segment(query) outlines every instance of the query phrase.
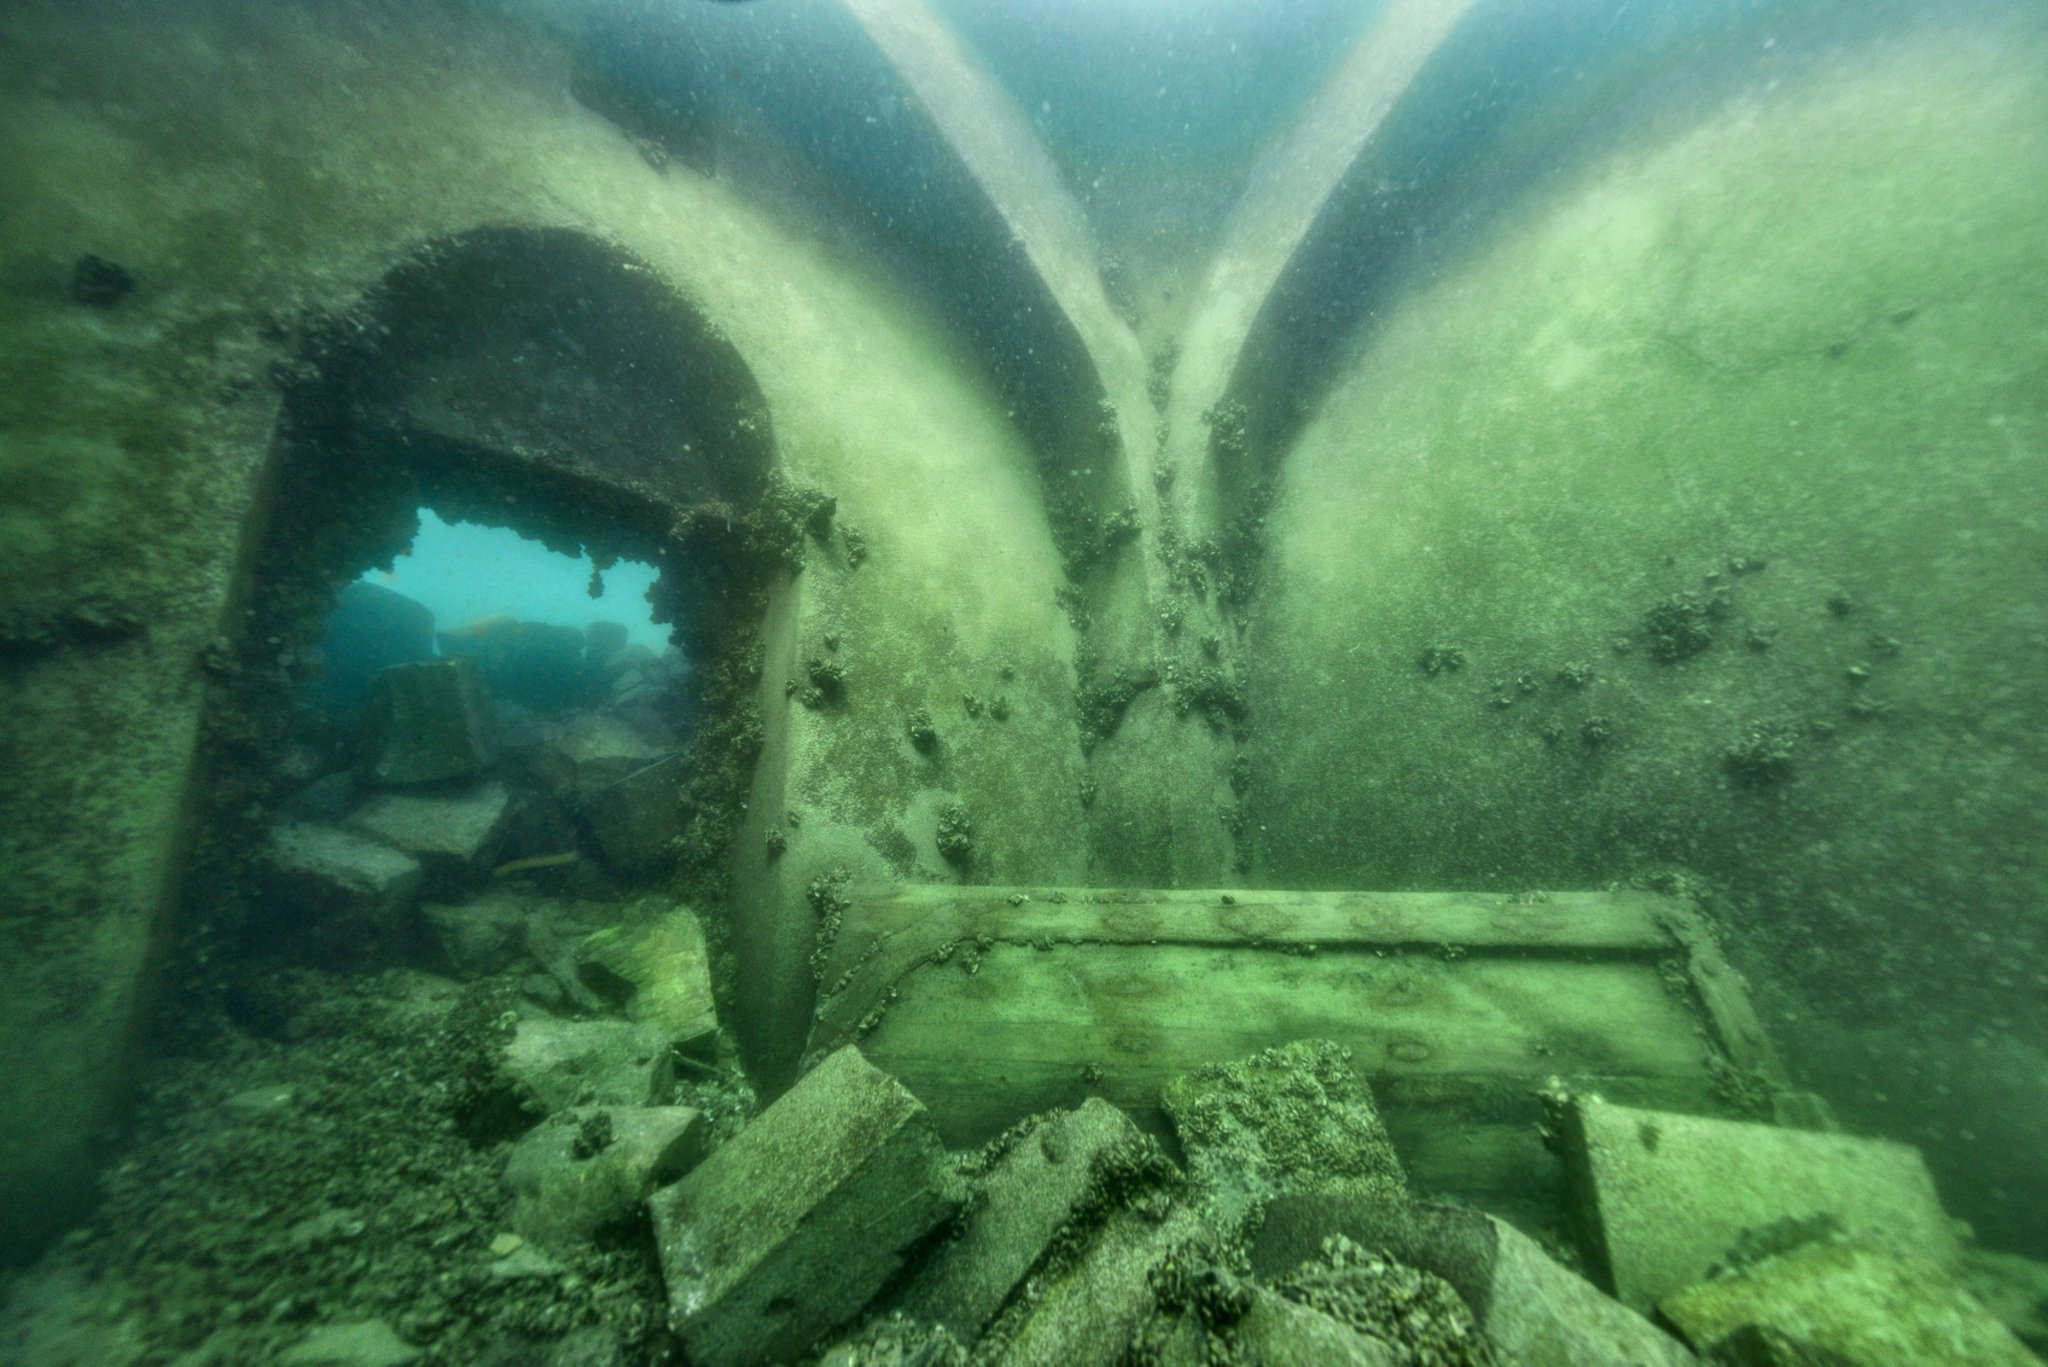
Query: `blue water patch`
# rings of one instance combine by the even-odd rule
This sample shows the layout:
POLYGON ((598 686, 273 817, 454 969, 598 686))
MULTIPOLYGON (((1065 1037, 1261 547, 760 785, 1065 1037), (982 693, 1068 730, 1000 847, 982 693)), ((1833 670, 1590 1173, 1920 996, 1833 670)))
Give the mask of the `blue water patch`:
POLYGON ((646 595, 658 576, 653 565, 622 560, 601 572, 602 597, 591 597, 595 567, 589 555, 570 557, 505 528, 445 521, 428 508, 420 511, 420 530, 409 552, 398 557, 390 570, 367 571, 361 581, 401 593, 431 610, 439 630, 457 629, 494 617, 583 629, 593 621, 615 622, 628 628, 628 641, 658 653, 668 648, 668 628, 655 624, 646 595))

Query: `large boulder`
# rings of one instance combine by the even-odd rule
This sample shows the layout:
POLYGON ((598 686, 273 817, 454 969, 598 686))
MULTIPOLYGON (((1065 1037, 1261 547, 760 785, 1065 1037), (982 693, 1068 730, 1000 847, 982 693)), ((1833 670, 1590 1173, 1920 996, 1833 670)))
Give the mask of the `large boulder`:
POLYGON ((526 955, 529 911, 521 897, 501 889, 493 889, 461 904, 426 904, 420 914, 447 964, 457 975, 468 978, 483 977, 508 969, 526 955))
POLYGON ((1191 1178, 1214 1195, 1233 1204, 1250 1197, 1288 1191, 1329 1191, 1399 1198, 1407 1194, 1406 1179, 1368 1090, 1352 1069, 1348 1050, 1328 1041, 1303 1040, 1270 1049, 1234 1063, 1205 1067, 1167 1083, 1162 1102, 1188 1157, 1191 1178))
POLYGON ((681 780, 687 775, 685 756, 673 755, 645 766, 609 786, 591 793, 583 802, 582 813, 607 862, 624 874, 643 874, 673 860, 673 841, 682 828, 681 780))
POLYGON ((494 757, 488 693, 474 666, 462 659, 401 664, 380 672, 371 682, 362 720, 362 771, 368 782, 388 786, 407 786, 472 778, 481 773, 494 757))
POLYGON ((959 1207, 958 1180, 920 1102, 849 1046, 827 1057, 772 1106, 679 1182, 654 1195, 650 1204, 674 1322, 693 1361, 707 1367, 739 1367, 796 1357, 831 1329, 850 1321, 902 1267, 910 1251, 959 1207))

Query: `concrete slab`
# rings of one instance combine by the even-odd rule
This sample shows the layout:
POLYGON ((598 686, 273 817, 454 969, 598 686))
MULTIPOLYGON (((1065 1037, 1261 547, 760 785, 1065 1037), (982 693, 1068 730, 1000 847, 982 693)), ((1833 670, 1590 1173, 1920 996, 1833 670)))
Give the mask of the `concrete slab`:
POLYGON ((702 1158, 709 1143, 709 1123, 701 1111, 688 1107, 577 1107, 536 1128, 515 1146, 503 1178, 515 1196, 509 1222, 518 1235, 557 1249, 589 1238, 607 1226, 632 1218, 655 1187, 680 1178, 702 1158))
POLYGON ((1839 1354, 1859 1367, 1918 1367, 1938 1363, 1970 1364, 1974 1367, 2025 1367, 2039 1362, 2008 1329, 1937 1264, 1925 1258, 1851 1241, 1808 1245, 1740 1272, 1696 1285, 1663 1300, 1659 1309, 1703 1352, 1751 1325, 1839 1354))
POLYGON ((1706 1277, 1727 1256, 1742 1233, 1778 1222, 1832 1215, 1847 1232, 1949 1261, 1958 1254, 1958 1238, 1918 1150, 1897 1143, 1629 1108, 1582 1096, 1572 1106, 1566 1136, 1577 1199, 1596 1235, 1600 1267, 1620 1301, 1640 1309, 1706 1277))
POLYGON ((456 892, 483 877, 503 840, 511 810, 511 798, 503 783, 488 781, 455 793, 384 793, 373 797, 349 818, 345 827, 399 849, 418 860, 433 890, 456 892))
POLYGON ((1045 1116, 1021 1136, 989 1171, 965 1216, 959 1235, 935 1253, 903 1300, 902 1309, 915 1318, 943 1323, 966 1341, 979 1334, 1063 1228, 1077 1216, 1096 1181, 1103 1159, 1120 1145, 1140 1143, 1140 1131, 1131 1119, 1100 1098, 1090 1098, 1077 1108, 1045 1116))
POLYGON ((960 1195, 948 1160, 917 1099, 849 1046, 828 1057, 741 1132, 684 1178, 649 1201, 674 1322, 693 1361, 711 1367, 735 1367, 796 1357, 832 1329, 851 1320, 901 1267, 909 1249, 958 1208, 960 1195))

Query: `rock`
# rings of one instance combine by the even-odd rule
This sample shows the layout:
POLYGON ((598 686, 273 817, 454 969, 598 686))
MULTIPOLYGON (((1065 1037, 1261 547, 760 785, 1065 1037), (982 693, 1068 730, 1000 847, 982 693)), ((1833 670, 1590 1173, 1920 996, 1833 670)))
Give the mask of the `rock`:
POLYGON ((2048 1262, 1973 1247, 1966 1250, 1960 1273, 1966 1287, 2006 1323, 2037 1355, 2048 1351, 2048 1262))
POLYGON ((554 792, 584 819, 608 861, 622 872, 642 873, 670 859, 670 844, 681 828, 678 784, 684 773, 682 758, 641 730, 612 714, 581 714, 548 729, 539 754, 538 768, 554 792))
POLYGON ((1621 1301, 1639 1310, 1705 1277, 1729 1256, 1745 1232, 1826 1217, 1847 1232, 1953 1263, 1960 1251, 1953 1225, 1940 1206, 1930 1174, 1916 1149, 1892 1142, 1616 1106, 1591 1097, 1579 1097, 1568 1108, 1563 1135, 1571 1180, 1598 1247, 1600 1271, 1621 1301))
POLYGON ((525 942, 527 953, 548 972, 565 998, 581 1011, 594 1014, 604 1012, 609 1005, 601 994, 584 980, 584 972, 578 961, 578 950, 593 931, 558 904, 543 902, 534 906, 526 923, 525 942))
POLYGON ((444 896, 459 893, 486 877, 505 836, 512 803, 504 784, 488 780, 458 793, 385 793, 374 796, 348 819, 347 828, 402 850, 420 861, 429 889, 444 896))
POLYGON ((968 1343, 977 1337, 1064 1227, 1081 1213, 1106 1160, 1120 1148, 1141 1143, 1140 1132, 1127 1116, 1100 1098, 1090 1098, 1077 1109, 1045 1115, 1013 1142, 983 1180, 953 1239, 935 1251, 903 1298, 901 1308, 916 1319, 942 1323, 968 1343))
POLYGON ((1352 1071, 1347 1051, 1328 1041, 1296 1041, 1231 1064, 1206 1067, 1167 1083, 1161 1101, 1189 1158, 1190 1175, 1199 1185, 1238 1203, 1251 1196, 1291 1190, 1338 1191, 1394 1197, 1406 1196, 1406 1179, 1368 1091, 1352 1071))
POLYGON ((586 624, 584 631, 584 649, 586 662, 602 668, 613 657, 628 647, 629 629, 621 623, 594 620, 586 624))
POLYGON ((430 660, 435 656, 433 611, 409 597, 382 586, 358 581, 343 587, 327 620, 319 649, 320 669, 309 685, 314 701, 333 715, 347 714, 362 704, 372 678, 382 670, 399 664, 430 660))
POLYGON ((719 1029, 709 967, 709 954, 701 924, 693 911, 679 906, 645 924, 601 930, 585 938, 574 952, 578 973, 599 994, 627 999, 630 1019, 659 1025, 676 1046, 700 1053, 719 1029))
POLYGON ((849 1046, 827 1057, 775 1103, 679 1182, 654 1195, 650 1203, 675 1326, 693 1361, 707 1367, 738 1367, 799 1355, 828 1331, 848 1321, 899 1271, 909 1251, 959 1206, 956 1178, 920 1102, 849 1046))
POLYGON ((318 960, 339 964, 360 964, 397 950, 403 943, 424 880, 419 863, 406 854, 346 831, 312 823, 284 822, 273 830, 266 852, 263 883, 264 933, 318 960))
POLYGON ((388 786, 405 786, 471 778, 481 773, 493 758, 489 700, 481 676, 468 661, 455 659, 397 665, 379 672, 370 682, 363 718, 363 773, 371 783, 388 786))
POLYGON ((601 1325, 591 1325, 570 1332, 548 1348, 541 1367, 630 1367, 630 1361, 616 1331, 601 1325))
POLYGON ((382 1319, 327 1325, 312 1331, 296 1345, 282 1353, 278 1361, 291 1367, 400 1367, 419 1360, 423 1353, 404 1340, 382 1319))
POLYGON ((315 779, 291 795, 281 806, 280 810, 288 819, 341 826, 362 801, 362 790, 354 773, 344 770, 315 779))
POLYGON ((78 258, 74 264, 70 282, 70 295, 74 302, 100 308, 114 307, 128 297, 136 289, 137 281, 132 272, 120 264, 94 254, 86 254, 78 258))
POLYGON ((681 781, 686 775, 685 756, 671 755, 633 772, 615 783, 585 797, 580 810, 608 863, 624 874, 644 874, 673 860, 673 841, 682 829, 681 781))
POLYGON ((2038 1362, 2006 1327, 1934 1261, 1855 1240, 1812 1243, 1666 1297, 1658 1308, 1694 1346, 1713 1350, 1747 1326, 1757 1326, 1794 1341, 1841 1355, 1861 1367, 1911 1367, 1939 1363, 1969 1364, 1973 1367, 2038 1367, 2038 1362))
POLYGON ((1759 1325, 1750 1324, 1717 1341, 1707 1359, 1719 1367, 1858 1367, 1854 1361, 1836 1352, 1759 1325))
POLYGON ((428 904, 422 908, 422 917, 451 968, 459 975, 472 978, 492 975, 510 968, 524 956, 528 913, 524 904, 511 894, 495 891, 461 905, 428 904))
POLYGON ((1490 1339, 1519 1367, 1681 1367, 1696 1360, 1682 1345, 1646 1319, 1549 1257, 1533 1240, 1505 1222, 1487 1216, 1499 1243, 1490 1290, 1483 1307, 1475 1307, 1490 1339))
POLYGON ((538 764, 542 776, 563 800, 579 808, 584 799, 663 758, 664 751, 621 720, 601 713, 584 713, 545 729, 538 764))
POLYGON ((816 1367, 967 1367, 971 1359, 965 1348, 946 1328, 893 1314, 875 1320, 864 1326, 858 1334, 823 1353, 816 1367))
POLYGON ((1183 1248, 1209 1235, 1201 1215, 1182 1207, 1157 1216, 1140 1209, 1117 1210, 1067 1269, 1043 1282, 1000 1344, 984 1344, 988 1361, 1001 1367, 1116 1367, 1128 1359, 1134 1340, 1158 1309, 1153 1282, 1183 1248))
POLYGON ((1490 1338, 1512 1361, 1527 1367, 1683 1367, 1694 1356, 1663 1331, 1554 1260, 1518 1229, 1470 1208, 1384 1198, 1321 1194, 1278 1196, 1271 1201, 1249 1253, 1253 1272, 1275 1279, 1318 1255, 1325 1241, 1339 1236, 1442 1279, 1458 1293, 1490 1338))
POLYGON ((1401 1363, 1465 1364, 1469 1367, 1497 1367, 1501 1360, 1460 1295, 1443 1279, 1386 1256, 1383 1251, 1361 1248, 1343 1235, 1328 1240, 1318 1257, 1296 1268, 1273 1287, 1286 1298, 1323 1312, 1356 1332, 1392 1345, 1401 1363))
POLYGON ((500 1064, 500 1071, 521 1099, 550 1114, 574 1105, 645 1106, 666 1094, 673 1081, 666 1040, 658 1028, 614 1020, 573 1021, 535 1015, 520 1020, 500 1064))
POLYGON ((1400 1262, 1430 1272, 1450 1284, 1477 1316, 1486 1315, 1500 1246, 1495 1224, 1477 1210, 1382 1195, 1322 1194, 1280 1194, 1267 1203, 1262 1224, 1250 1242, 1250 1265, 1255 1274, 1273 1280, 1320 1256, 1325 1241, 1340 1235, 1363 1247, 1381 1249, 1400 1262))
POLYGON ((709 1143, 709 1125, 702 1113, 689 1107, 579 1107, 563 1112, 533 1130, 515 1146, 503 1177, 515 1197, 509 1222, 521 1236, 551 1247, 564 1248, 639 1215, 648 1196, 658 1187, 685 1175, 702 1157, 709 1143))
POLYGON ((497 1257, 487 1268, 488 1275, 498 1281, 510 1282, 561 1277, 567 1270, 564 1265, 532 1245, 523 1243, 508 1254, 497 1257))
POLYGON ((1398 1367, 1407 1360, 1384 1341, 1360 1333, 1321 1312, 1262 1288, 1248 1313, 1230 1330, 1229 1341, 1243 1357, 1236 1359, 1257 1363, 1264 1367, 1398 1367))
POLYGON ((247 1089, 229 1096, 221 1105, 229 1111, 249 1116, 275 1114, 288 1108, 296 1097, 295 1088, 289 1084, 268 1084, 247 1089))
POLYGON ((521 621, 502 615, 497 615, 439 632, 436 638, 442 656, 471 660, 480 669, 495 696, 544 710, 572 705, 588 696, 590 675, 584 664, 584 632, 576 628, 521 621))

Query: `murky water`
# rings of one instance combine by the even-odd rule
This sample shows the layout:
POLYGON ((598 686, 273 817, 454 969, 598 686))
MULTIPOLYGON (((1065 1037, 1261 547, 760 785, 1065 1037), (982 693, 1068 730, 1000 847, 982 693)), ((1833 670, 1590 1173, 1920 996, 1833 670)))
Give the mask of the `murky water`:
POLYGON ((2048 247, 2048 13, 2023 0, 1386 0, 197 0, 0 6, 0 773, 0 925, 12 967, 0 1019, 0 1358, 27 1363, 1000 1363, 1789 1361, 1803 1347, 1857 1362, 2019 1362, 2048 1342, 2048 750, 2048 247))

